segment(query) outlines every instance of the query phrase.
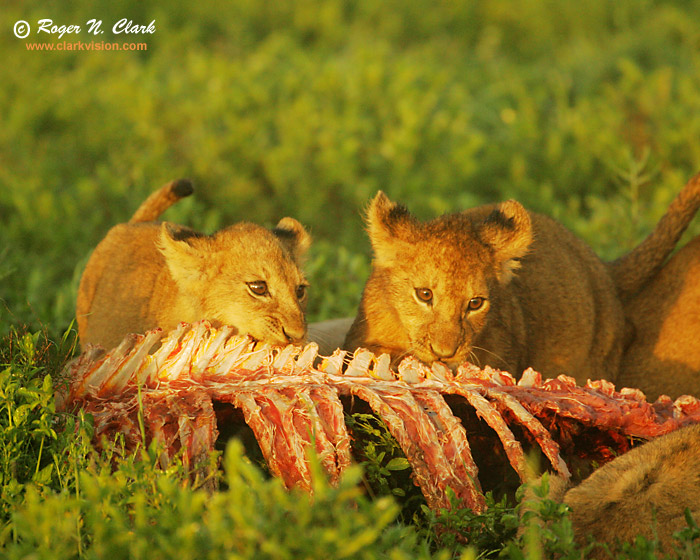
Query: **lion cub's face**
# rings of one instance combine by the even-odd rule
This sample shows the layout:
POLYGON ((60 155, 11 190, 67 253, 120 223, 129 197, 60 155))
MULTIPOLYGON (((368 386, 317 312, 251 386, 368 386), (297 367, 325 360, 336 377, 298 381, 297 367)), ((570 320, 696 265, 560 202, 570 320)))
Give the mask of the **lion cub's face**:
POLYGON ((368 212, 368 229, 375 255, 371 276, 366 286, 362 304, 365 317, 364 339, 353 342, 381 351, 389 351, 396 361, 408 353, 425 362, 440 360, 450 364, 462 363, 469 358, 475 340, 487 324, 501 293, 519 264, 517 259, 525 254, 532 240, 529 215, 518 202, 509 201, 482 212, 461 213, 443 216, 426 223, 419 222, 403 207, 392 202, 380 191, 372 202, 368 212))
POLYGON ((306 335, 305 307, 308 283, 299 267, 299 260, 309 247, 310 237, 301 225, 293 218, 285 218, 271 231, 251 223, 239 223, 209 236, 166 223, 162 225, 159 246, 171 276, 178 287, 181 303, 194 316, 233 326, 240 332, 268 342, 282 344, 303 342, 306 335))

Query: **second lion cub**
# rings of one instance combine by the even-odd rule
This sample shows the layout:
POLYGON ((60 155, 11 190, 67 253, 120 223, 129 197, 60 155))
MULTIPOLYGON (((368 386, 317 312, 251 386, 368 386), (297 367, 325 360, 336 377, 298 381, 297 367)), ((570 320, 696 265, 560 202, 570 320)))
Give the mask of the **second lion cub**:
POLYGON ((203 319, 236 327, 239 333, 248 334, 259 340, 279 344, 304 341, 306 334, 305 308, 307 282, 298 263, 310 244, 310 237, 299 221, 284 217, 272 231, 251 223, 241 222, 211 235, 205 235, 185 227, 153 221, 174 202, 193 192, 189 181, 174 181, 150 196, 136 212, 130 222, 113 227, 92 254, 81 279, 77 303, 77 318, 81 344, 94 343, 110 348, 119 343, 126 334, 161 327, 167 332, 182 321, 191 322, 203 319))
POLYGON ((390 353, 395 362, 408 353, 427 363, 437 360, 456 365, 468 360, 483 366, 487 364, 519 375, 530 365, 549 378, 564 373, 575 377, 579 383, 608 376, 618 368, 623 345, 624 317, 614 284, 604 265, 588 246, 561 225, 546 216, 528 212, 516 201, 484 206, 421 223, 403 206, 393 203, 380 191, 371 203, 367 218, 374 258, 357 317, 346 338, 348 350, 363 346, 373 351, 390 353))

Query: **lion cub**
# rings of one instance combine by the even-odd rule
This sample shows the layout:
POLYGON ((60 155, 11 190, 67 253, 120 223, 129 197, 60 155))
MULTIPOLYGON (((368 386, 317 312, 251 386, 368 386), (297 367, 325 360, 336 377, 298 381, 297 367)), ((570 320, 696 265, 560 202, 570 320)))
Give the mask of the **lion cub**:
POLYGON ((622 542, 632 541, 638 534, 650 539, 656 534, 666 553, 670 552, 673 533, 687 526, 684 512, 688 507, 696 522, 700 522, 700 424, 695 424, 659 437, 631 450, 603 466, 577 486, 566 491, 566 485, 561 481, 552 485, 551 498, 566 503, 571 509, 570 516, 578 542, 584 543, 590 534, 598 541, 613 544, 617 538, 622 542))
POLYGON ((299 266, 300 259, 310 245, 310 237, 301 224, 292 218, 283 218, 272 231, 251 223, 241 222, 211 235, 202 234, 185 227, 153 221, 174 202, 192 192, 189 181, 174 181, 152 194, 135 213, 130 222, 113 227, 91 255, 81 279, 77 302, 77 316, 81 346, 91 343, 110 348, 118 344, 127 333, 140 333, 158 326, 169 332, 181 321, 191 322, 203 319, 236 327, 239 332, 274 344, 301 343, 306 337, 305 309, 307 282, 299 266))
POLYGON ((696 237, 671 258, 657 275, 634 297, 623 304, 624 311, 634 328, 634 338, 623 356, 618 385, 640 388, 651 402, 664 393, 674 399, 683 394, 700 396, 700 237, 696 237))
POLYGON ((515 200, 484 206, 421 223, 402 206, 391 201, 380 191, 371 203, 367 217, 369 234, 374 252, 372 270, 363 293, 359 311, 345 341, 349 350, 362 346, 376 352, 387 352, 396 362, 409 352, 424 362, 440 360, 454 366, 470 359, 483 367, 487 364, 518 375, 530 365, 547 377, 568 373, 580 382, 609 376, 617 371, 623 343, 624 318, 613 282, 605 266, 589 247, 561 225, 545 216, 529 212, 515 200))

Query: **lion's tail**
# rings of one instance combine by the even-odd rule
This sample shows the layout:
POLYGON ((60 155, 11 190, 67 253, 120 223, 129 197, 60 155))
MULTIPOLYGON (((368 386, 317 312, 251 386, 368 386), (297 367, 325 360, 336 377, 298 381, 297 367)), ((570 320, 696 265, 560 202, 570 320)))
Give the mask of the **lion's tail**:
POLYGON ((641 244, 627 254, 610 263, 609 268, 619 294, 623 300, 635 294, 661 269, 667 258, 672 252, 681 236, 700 207, 700 172, 690 180, 672 202, 664 215, 653 230, 641 244))
POLYGON ((168 183, 150 195, 139 207, 129 221, 130 223, 139 222, 148 222, 156 220, 162 213, 180 199, 191 195, 194 189, 192 183, 189 179, 178 179, 168 183))

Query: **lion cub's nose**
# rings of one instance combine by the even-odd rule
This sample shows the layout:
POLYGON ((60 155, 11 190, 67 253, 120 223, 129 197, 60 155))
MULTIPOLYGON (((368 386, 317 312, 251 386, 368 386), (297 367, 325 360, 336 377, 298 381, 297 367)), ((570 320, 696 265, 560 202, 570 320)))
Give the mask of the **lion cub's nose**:
POLYGON ((306 334, 306 329, 305 324, 301 326, 287 326, 283 327, 283 332, 289 343, 297 344, 305 342, 306 334))
POLYGON ((441 360, 446 360, 453 357, 456 353, 459 345, 446 345, 438 343, 431 343, 430 346, 431 350, 436 357, 441 360))

